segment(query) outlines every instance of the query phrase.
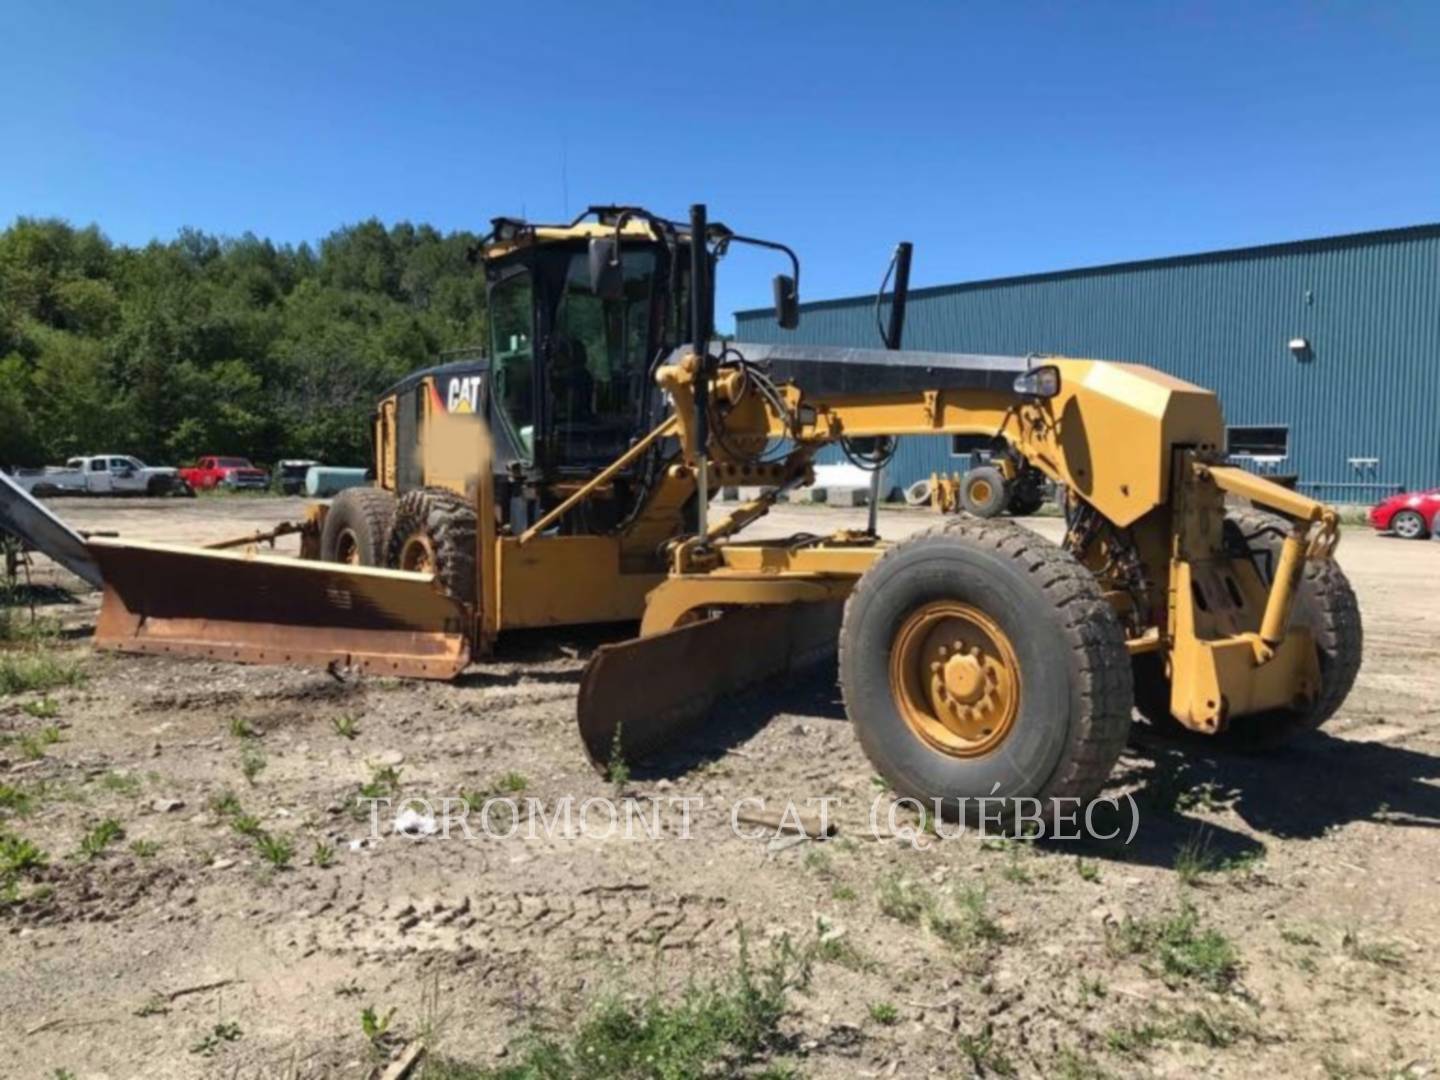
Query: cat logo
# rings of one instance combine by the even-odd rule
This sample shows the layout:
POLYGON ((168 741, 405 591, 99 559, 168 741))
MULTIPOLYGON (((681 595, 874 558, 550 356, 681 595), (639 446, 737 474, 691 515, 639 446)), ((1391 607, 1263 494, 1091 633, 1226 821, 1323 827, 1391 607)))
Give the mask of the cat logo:
POLYGON ((473 414, 479 407, 479 396, 481 379, 479 375, 453 377, 449 382, 447 394, 447 412, 454 414, 473 414))

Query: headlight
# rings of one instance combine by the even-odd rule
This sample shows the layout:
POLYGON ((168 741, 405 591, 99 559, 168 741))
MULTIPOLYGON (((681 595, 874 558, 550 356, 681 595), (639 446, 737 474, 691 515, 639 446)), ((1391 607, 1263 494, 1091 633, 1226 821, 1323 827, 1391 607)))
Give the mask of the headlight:
POLYGON ((1014 383, 1014 389, 1016 393, 1026 397, 1053 398, 1059 394, 1061 382, 1059 368, 1053 365, 1044 365, 1030 370, 1017 376, 1014 383))

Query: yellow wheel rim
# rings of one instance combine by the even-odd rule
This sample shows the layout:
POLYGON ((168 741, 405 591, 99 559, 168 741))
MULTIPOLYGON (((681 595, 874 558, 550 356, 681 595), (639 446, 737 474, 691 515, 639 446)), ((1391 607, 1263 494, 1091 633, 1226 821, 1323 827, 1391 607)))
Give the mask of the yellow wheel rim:
POLYGON ((970 605, 952 601, 934 601, 907 615, 892 644, 889 671, 892 693, 900 713, 913 732, 931 748, 954 757, 970 758, 990 754, 1011 734, 1018 711, 1020 684, 1019 666, 1009 638, 991 618, 970 605))
POLYGON ((353 531, 346 529, 337 537, 336 548, 336 555, 338 563, 353 565, 359 565, 361 561, 358 540, 353 531))
POLYGON ((421 573, 434 573, 436 564, 434 550, 429 538, 423 535, 416 535, 407 539, 401 550, 399 561, 399 569, 421 573))
POLYGON ((970 491, 971 497, 974 502, 983 504, 989 500, 992 490, 989 482, 982 479, 978 479, 973 481, 970 487, 970 491))

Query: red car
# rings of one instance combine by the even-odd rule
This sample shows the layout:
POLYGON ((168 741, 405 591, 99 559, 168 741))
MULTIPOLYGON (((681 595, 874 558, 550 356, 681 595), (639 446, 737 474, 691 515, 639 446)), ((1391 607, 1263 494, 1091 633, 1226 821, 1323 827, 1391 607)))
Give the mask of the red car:
POLYGON ((1387 498, 1370 510, 1369 519, 1372 526, 1381 531, 1391 530, 1396 536, 1406 539, 1423 539, 1428 536, 1440 512, 1440 487, 1422 492, 1402 493, 1387 498))
POLYGON ((235 457, 208 456, 200 458, 196 464, 179 470, 180 476, 195 490, 204 490, 222 486, 233 489, 265 490, 269 484, 269 477, 265 470, 256 467, 247 459, 235 457))

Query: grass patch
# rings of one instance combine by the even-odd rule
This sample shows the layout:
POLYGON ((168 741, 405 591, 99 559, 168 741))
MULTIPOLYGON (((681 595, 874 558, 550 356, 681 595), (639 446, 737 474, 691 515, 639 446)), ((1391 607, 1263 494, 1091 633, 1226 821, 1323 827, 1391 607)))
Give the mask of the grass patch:
POLYGON ((1346 930, 1341 939, 1342 951, 1349 957, 1378 966, 1399 970, 1405 966, 1405 956, 1398 946, 1384 941, 1363 940, 1357 930, 1346 930))
POLYGON ((59 706, 52 698, 44 697, 37 701, 26 702, 21 706, 22 712, 35 719, 48 720, 58 717, 60 710, 59 706))
POLYGON ((1202 829, 1193 834, 1177 848, 1174 863, 1174 868, 1178 878, 1184 885, 1196 885, 1205 874, 1214 872, 1221 865, 1218 856, 1210 847, 1210 831, 1202 829))
POLYGON ((211 1057, 226 1043, 238 1040, 242 1034, 242 1030, 238 1024, 233 1022, 221 1022, 216 1024, 190 1048, 190 1052, 206 1057, 211 1057))
POLYGON ((244 740, 258 738, 260 734, 256 729, 252 727, 247 719, 238 716, 229 718, 228 725, 229 732, 234 737, 244 740))
MULTIPOLYGON (((438 1058, 426 1065, 426 1080, 554 1080, 583 1077, 589 1080, 629 1080, 633 1078, 692 1078, 752 1075, 752 1069, 786 1046, 780 1031, 790 991, 806 985, 807 969, 787 940, 779 944, 772 959, 760 969, 752 965, 743 937, 737 968, 712 982, 693 984, 673 1001, 653 995, 638 999, 610 996, 601 999, 570 1033, 558 1034, 537 1030, 520 1039, 514 1063, 490 1069, 438 1058)), ((769 1075, 783 1075, 772 1065, 769 1075)))
POLYGON ((106 790, 114 793, 132 797, 140 793, 142 786, 141 780, 135 775, 128 773, 122 773, 111 771, 102 775, 99 780, 100 786, 106 790))
POLYGON ((83 836, 80 843, 79 854, 89 860, 98 859, 111 845, 124 838, 124 831, 119 821, 113 818, 107 818, 98 823, 83 836))
POLYGON ((897 876, 888 876, 880 881, 877 893, 877 902, 881 913, 906 925, 917 925, 930 902, 930 898, 923 888, 913 881, 897 876))
POLYGON ((874 964, 841 932, 832 927, 825 918, 816 918, 817 937, 807 954, 807 958, 838 965, 852 971, 863 972, 873 970, 874 964))
POLYGON ((248 746, 241 752, 241 771, 247 783, 253 786, 259 775, 267 766, 267 761, 263 753, 253 747, 248 746))
POLYGON ((1162 1042, 1188 1042, 1212 1049, 1226 1049, 1245 1039, 1258 1039, 1261 1035, 1253 1022, 1233 1009, 1203 1009, 1166 1014, 1157 1011, 1146 1017, 1111 1029, 1106 1035, 1106 1045, 1109 1050, 1123 1056, 1134 1058, 1142 1057, 1147 1050, 1162 1042))
POLYGON ((316 841, 311 854, 311 864, 318 868, 325 869, 333 865, 335 858, 335 847, 322 841, 316 841))
POLYGON ((351 714, 332 717, 332 725, 336 733, 347 740, 354 740, 359 734, 358 718, 351 714))
POLYGON ((246 837, 255 838, 263 834, 263 825, 259 818, 253 815, 237 811, 231 818, 231 826, 238 833, 246 837))
POLYGON ((48 725, 36 731, 25 733, 19 736, 17 743, 21 751, 28 760, 39 760, 45 756, 47 748, 62 741, 62 736, 59 728, 53 725, 48 725))
POLYGON ((20 815, 28 814, 33 806, 33 801, 29 793, 17 787, 11 785, 0 783, 0 809, 13 814, 20 815))
POLYGON ((159 842, 151 840, 137 839, 130 844, 129 848, 132 853, 140 858, 150 858, 156 855, 162 846, 159 842))
POLYGON ((0 653, 0 696, 31 692, 43 692, 55 689, 81 685, 85 679, 85 673, 78 662, 60 657, 47 650, 24 650, 0 653))
POLYGON ((926 906, 926 922, 932 932, 951 948, 964 949, 978 945, 997 943, 1004 940, 1004 932, 988 913, 988 893, 981 886, 967 886, 954 896, 953 911, 947 910, 941 902, 935 901, 926 906))
POLYGON ((962 1034, 958 1039, 958 1048, 968 1061, 974 1074, 982 1077, 987 1076, 1012 1077, 1017 1075, 1015 1067, 995 1044, 992 1030, 988 1023, 978 1034, 962 1034))
POLYGON ((852 886, 845 884, 837 884, 832 887, 831 895, 834 900, 844 902, 852 902, 859 898, 856 891, 852 886))
POLYGON ((31 841, 10 833, 0 832, 0 882, 8 884, 21 875, 43 867, 48 864, 49 858, 47 854, 31 841))
POLYGON ((1076 863, 1076 872, 1082 880, 1092 883, 1099 883, 1101 876, 1098 863, 1077 856, 1076 863))
POLYGON ((1111 949, 1122 954, 1146 956, 1158 964, 1159 970, 1164 979, 1193 982, 1217 991, 1226 990, 1234 983, 1239 971, 1239 957, 1235 945, 1216 929, 1201 927, 1199 916, 1192 905, 1184 903, 1177 914, 1155 920, 1126 918, 1118 928, 1110 932, 1111 949))
POLYGON ((284 870, 290 866, 294 855, 294 845, 288 839, 271 835, 262 831, 254 837, 257 850, 262 858, 276 869, 284 870))
POLYGON ((883 1026, 893 1026, 899 1022, 899 1012, 895 1005, 888 1002, 874 1002, 869 1005, 868 1012, 871 1020, 883 1026))

